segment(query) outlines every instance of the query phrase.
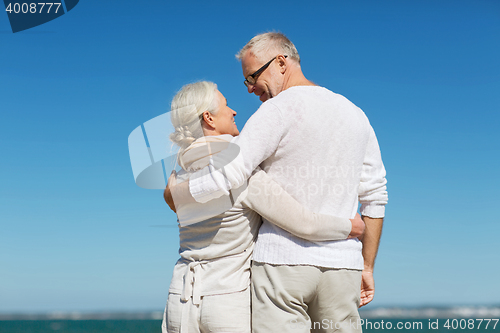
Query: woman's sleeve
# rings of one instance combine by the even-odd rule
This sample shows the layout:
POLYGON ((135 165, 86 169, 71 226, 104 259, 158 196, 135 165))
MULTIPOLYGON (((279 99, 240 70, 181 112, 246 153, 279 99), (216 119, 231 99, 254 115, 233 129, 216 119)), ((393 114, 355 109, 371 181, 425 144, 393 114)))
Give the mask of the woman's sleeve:
POLYGON ((248 191, 243 203, 270 222, 298 237, 313 241, 342 240, 347 238, 351 231, 351 221, 347 218, 343 218, 322 214, 315 213, 308 210, 290 195, 264 171, 260 170, 252 175, 248 181, 248 191))

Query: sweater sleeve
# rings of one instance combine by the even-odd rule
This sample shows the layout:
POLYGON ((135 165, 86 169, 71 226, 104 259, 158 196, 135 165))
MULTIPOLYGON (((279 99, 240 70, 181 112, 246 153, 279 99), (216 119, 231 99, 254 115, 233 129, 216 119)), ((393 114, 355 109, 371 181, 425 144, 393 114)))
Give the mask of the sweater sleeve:
POLYGON ((303 206, 290 195, 264 171, 260 170, 250 177, 248 183, 247 194, 243 203, 267 220, 272 223, 296 236, 313 241, 344 240, 350 235, 352 225, 349 219, 314 213, 310 211, 303 206))
POLYGON ((247 122, 239 136, 232 141, 240 148, 236 158, 232 152, 228 153, 224 151, 211 158, 208 166, 194 173, 189 180, 189 185, 190 193, 197 202, 204 203, 224 195, 228 195, 230 189, 239 187, 244 184, 255 168, 275 152, 286 130, 284 124, 281 112, 271 101, 267 101, 257 110, 247 122))
POLYGON ((370 131, 367 148, 365 154, 358 193, 361 206, 360 214, 373 218, 383 218, 385 214, 385 206, 388 201, 388 197, 386 189, 386 172, 382 161, 380 149, 373 129, 370 125, 370 131))

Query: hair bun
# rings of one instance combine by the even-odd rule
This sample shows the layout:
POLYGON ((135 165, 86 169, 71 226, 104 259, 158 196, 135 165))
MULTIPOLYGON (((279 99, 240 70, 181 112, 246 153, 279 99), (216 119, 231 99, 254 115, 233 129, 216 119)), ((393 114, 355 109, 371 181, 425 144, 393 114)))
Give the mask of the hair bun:
POLYGON ((174 132, 170 134, 170 140, 174 143, 178 145, 179 147, 184 148, 188 147, 193 142, 196 140, 195 138, 187 126, 180 126, 182 127, 177 127, 174 132))

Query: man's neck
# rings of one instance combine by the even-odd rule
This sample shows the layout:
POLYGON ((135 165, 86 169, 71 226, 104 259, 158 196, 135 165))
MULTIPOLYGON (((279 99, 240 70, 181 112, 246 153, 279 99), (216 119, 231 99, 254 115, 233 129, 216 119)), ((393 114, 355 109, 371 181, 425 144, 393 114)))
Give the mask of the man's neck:
POLYGON ((300 67, 296 67, 294 66, 290 68, 290 70, 289 75, 286 76, 284 81, 283 90, 283 91, 291 87, 298 86, 316 86, 316 84, 310 81, 306 78, 302 72, 300 67))

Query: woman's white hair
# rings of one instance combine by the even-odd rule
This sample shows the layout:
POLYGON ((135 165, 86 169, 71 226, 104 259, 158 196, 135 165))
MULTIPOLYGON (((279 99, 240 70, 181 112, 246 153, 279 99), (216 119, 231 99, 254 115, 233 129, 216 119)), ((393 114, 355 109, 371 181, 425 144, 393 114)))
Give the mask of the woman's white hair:
POLYGON ((287 55, 289 59, 293 59, 299 66, 300 62, 300 57, 295 46, 284 34, 277 32, 267 32, 255 36, 236 54, 236 58, 241 61, 245 54, 249 51, 262 62, 266 62, 270 60, 269 57, 276 56, 279 54, 287 55))
POLYGON ((182 87, 180 91, 175 95, 171 103, 171 121, 174 127, 175 131, 170 134, 170 140, 181 148, 181 152, 197 139, 203 136, 202 124, 203 120, 203 113, 207 111, 215 115, 218 110, 217 84, 206 81, 200 81, 194 83, 188 84, 182 87))

